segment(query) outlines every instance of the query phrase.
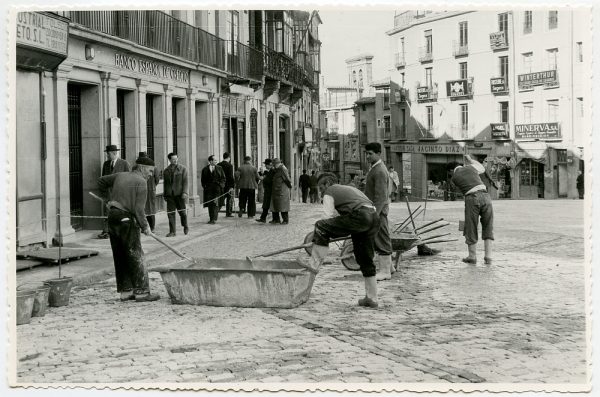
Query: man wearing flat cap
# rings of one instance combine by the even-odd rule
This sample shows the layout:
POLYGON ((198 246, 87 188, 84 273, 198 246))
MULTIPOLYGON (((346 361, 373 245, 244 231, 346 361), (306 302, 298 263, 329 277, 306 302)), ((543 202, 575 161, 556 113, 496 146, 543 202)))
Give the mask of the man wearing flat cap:
POLYGON ((150 293, 148 274, 144 264, 144 254, 141 246, 140 235, 140 228, 146 236, 152 234, 145 216, 145 206, 147 199, 147 180, 152 177, 154 170, 154 161, 147 157, 139 157, 132 171, 103 176, 98 179, 98 184, 102 197, 107 201, 108 215, 108 230, 114 261, 116 282, 121 301, 133 300, 138 301, 154 301, 159 299, 159 295, 150 293))
MULTIPOLYGON (((103 163, 101 176, 111 175, 115 173, 124 172, 129 172, 130 168, 129 163, 125 160, 119 158, 120 151, 116 145, 107 145, 105 151, 107 153, 108 159, 103 163)), ((109 237, 108 232, 107 220, 104 220, 102 232, 97 236, 101 239, 106 239, 109 237)))

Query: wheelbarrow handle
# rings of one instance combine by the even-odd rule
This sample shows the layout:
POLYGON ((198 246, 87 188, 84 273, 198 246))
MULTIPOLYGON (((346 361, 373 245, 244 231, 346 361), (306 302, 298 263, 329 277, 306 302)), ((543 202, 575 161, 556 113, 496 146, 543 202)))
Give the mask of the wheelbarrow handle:
POLYGON ((443 224, 437 225, 426 230, 419 231, 419 234, 422 235, 426 234, 440 228, 445 227, 449 225, 449 223, 445 223, 443 224))
POLYGON ((445 218, 440 218, 440 219, 432 221, 420 226, 416 229, 417 231, 427 227, 443 220, 445 218))
POLYGON ((275 251, 263 254, 257 255, 251 258, 266 257, 267 257, 275 255, 281 253, 295 250, 305 248, 311 247, 313 243, 311 241, 310 243, 306 243, 301 245, 291 247, 282 249, 275 251))
POLYGON ((418 240, 418 245, 425 243, 429 243, 428 242, 437 238, 438 238, 450 235, 452 233, 444 233, 446 234, 442 234, 428 237, 419 241, 418 240))
POLYGON ((193 260, 185 255, 168 243, 153 233, 151 231, 148 235, 166 247, 178 256, 182 258, 191 262, 193 262, 193 260))

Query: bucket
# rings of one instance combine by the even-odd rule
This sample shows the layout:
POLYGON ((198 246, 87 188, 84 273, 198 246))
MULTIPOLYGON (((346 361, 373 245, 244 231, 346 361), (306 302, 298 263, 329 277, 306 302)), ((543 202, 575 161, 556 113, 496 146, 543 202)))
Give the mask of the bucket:
POLYGON ((49 306, 53 307, 57 307, 64 306, 69 304, 70 293, 73 281, 72 277, 64 277, 62 278, 52 279, 44 282, 44 284, 49 286, 50 288, 48 299, 49 306))
POLYGON ((19 325, 23 324, 27 324, 31 321, 33 307, 36 294, 36 290, 24 290, 22 291, 17 291, 16 303, 16 324, 19 325))
POLYGON ((48 285, 44 285, 37 288, 35 297, 34 302, 32 317, 44 317, 48 304, 48 300, 50 291, 50 287, 48 285))
POLYGON ((465 222, 461 220, 459 220, 458 230, 460 231, 464 231, 465 222))

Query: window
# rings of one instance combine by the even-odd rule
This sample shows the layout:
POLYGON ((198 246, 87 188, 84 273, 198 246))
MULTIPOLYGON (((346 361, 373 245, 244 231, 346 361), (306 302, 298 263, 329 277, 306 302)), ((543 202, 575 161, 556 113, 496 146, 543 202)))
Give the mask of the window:
POLYGON ((538 176, 538 163, 529 158, 525 158, 521 161, 520 166, 521 170, 520 175, 520 182, 521 186, 538 186, 538 181, 539 183, 538 176))
POLYGON ((531 73, 532 71, 532 65, 533 55, 532 51, 527 53, 523 53, 522 55, 523 63, 523 72, 526 73, 531 73))
POLYGON ((583 99, 582 97, 578 97, 577 100, 577 113, 579 117, 583 117, 584 115, 584 104, 583 99))
POLYGON ((508 123, 509 121, 509 109, 508 102, 501 102, 499 103, 500 113, 500 122, 504 123, 508 123))
POLYGON ((523 33, 526 34, 531 33, 532 31, 532 11, 525 11, 524 14, 524 28, 523 33))
POLYGON ((547 100, 547 118, 549 122, 555 122, 559 121, 559 102, 556 98, 555 100, 547 100))
POLYGON ((268 113, 267 121, 268 131, 267 141, 268 140, 267 144, 268 148, 268 158, 274 158, 274 118, 273 114, 270 110, 268 113))
POLYGON ((361 68, 359 71, 359 87, 363 87, 363 72, 361 68))
POLYGON ((468 22, 464 21, 459 23, 459 43, 460 47, 464 47, 468 45, 468 22))
POLYGON ((254 160, 256 161, 258 158, 258 154, 257 119, 258 115, 256 109, 252 108, 250 114, 250 128, 251 152, 254 160))
POLYGON ((468 131, 468 123, 469 119, 468 114, 468 104, 461 104, 460 106, 461 120, 461 130, 464 131, 468 131))
POLYGON ((556 29, 558 24, 558 11, 554 10, 553 11, 549 11, 548 16, 548 29, 553 30, 551 29, 556 29))
POLYGON ((401 74, 401 86, 404 87, 405 85, 405 74, 403 71, 401 74))
POLYGON ((399 53, 401 54, 401 58, 402 60, 404 59, 405 49, 405 42, 404 37, 401 37, 399 40, 399 53))
POLYGON ((390 89, 386 87, 386 88, 383 89, 383 108, 386 109, 390 109, 390 89))
POLYGON ((508 84, 508 56, 503 56, 499 57, 499 69, 500 77, 503 77, 505 80, 505 84, 509 85, 508 84))
POLYGON ((356 71, 353 71, 352 74, 352 82, 355 87, 357 84, 357 82, 356 71))
POLYGON ((125 160, 126 158, 126 136, 125 125, 126 127, 125 118, 126 113, 125 110, 125 90, 117 90, 117 117, 119 118, 120 126, 120 135, 121 133, 120 140, 121 150, 120 157, 125 160))
POLYGON ((508 13, 500 13, 502 14, 498 14, 498 21, 499 31, 508 33, 508 13))
POLYGON ((239 15, 238 11, 228 11, 226 17, 226 40, 230 40, 229 45, 227 45, 228 53, 232 55, 237 55, 237 42, 239 38, 239 15))
POLYGON ((391 131, 391 126, 390 117, 391 116, 387 115, 385 116, 384 117, 384 129, 385 137, 388 137, 389 139, 389 135, 391 131))
POLYGON ((467 79, 468 74, 467 63, 468 62, 463 62, 459 63, 459 73, 460 79, 467 79))
POLYGON ((426 86, 430 88, 430 90, 433 86, 432 79, 432 67, 430 67, 425 69, 425 80, 426 86))
POLYGON ((558 49, 556 48, 552 48, 554 49, 550 49, 546 50, 547 60, 548 70, 557 70, 558 56, 558 49))
POLYGON ((577 58, 578 62, 583 62, 583 57, 582 42, 577 42, 576 44, 577 58))
POLYGON ((430 30, 426 30, 425 33, 425 45, 427 55, 432 53, 432 31, 430 30))
POLYGON ((427 117, 427 130, 430 131, 433 129, 433 108, 432 106, 428 106, 426 107, 427 117))
POLYGON ((292 41, 293 43, 293 22, 290 13, 286 11, 268 10, 265 13, 265 25, 267 46, 271 49, 278 52, 282 52, 291 57, 293 54, 292 41))
POLYGON ((533 106, 533 102, 524 102, 523 105, 523 122, 526 124, 530 124, 532 120, 533 106))

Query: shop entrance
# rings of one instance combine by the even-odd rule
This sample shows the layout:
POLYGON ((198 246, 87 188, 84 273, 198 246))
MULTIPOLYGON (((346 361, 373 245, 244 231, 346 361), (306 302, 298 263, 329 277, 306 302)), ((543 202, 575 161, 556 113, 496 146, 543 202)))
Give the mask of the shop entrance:
POLYGON ((447 170, 446 164, 436 163, 427 163, 427 197, 430 198, 440 199, 444 199, 444 193, 446 189, 447 175, 447 170))
POLYGON ((519 198, 526 199, 544 198, 544 164, 536 162, 531 159, 523 159, 519 166, 519 198))
POLYGON ((81 87, 76 85, 68 84, 68 119, 69 163, 69 183, 70 203, 71 225, 75 230, 81 230, 83 227, 83 219, 80 217, 83 213, 83 181, 82 164, 81 113, 81 87))

